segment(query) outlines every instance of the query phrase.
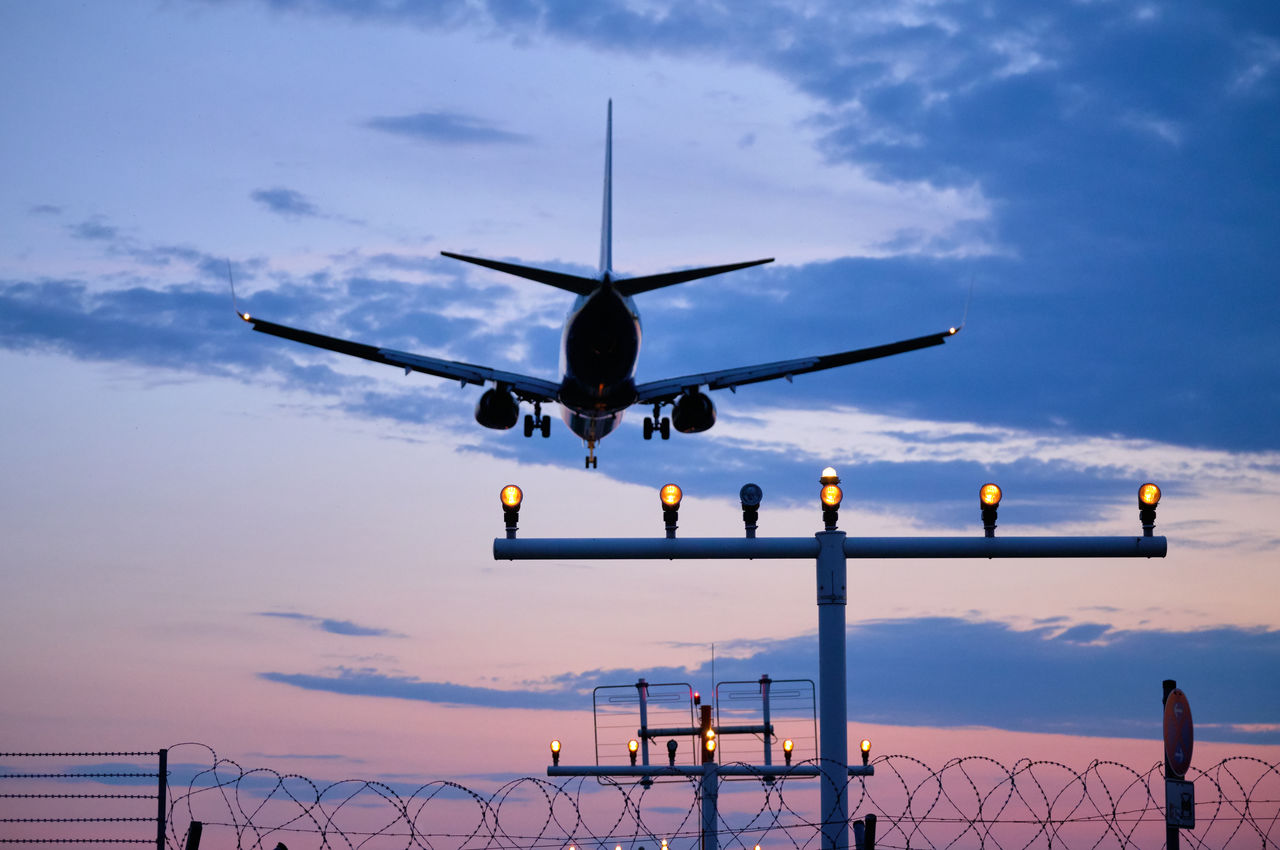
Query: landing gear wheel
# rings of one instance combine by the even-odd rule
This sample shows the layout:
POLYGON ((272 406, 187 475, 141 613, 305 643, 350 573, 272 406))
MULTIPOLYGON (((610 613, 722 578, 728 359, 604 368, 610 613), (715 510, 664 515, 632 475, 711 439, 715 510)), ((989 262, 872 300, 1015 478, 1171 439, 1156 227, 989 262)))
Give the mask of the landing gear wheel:
POLYGON ((652 419, 646 417, 643 421, 643 440, 651 440, 654 432, 654 424, 652 419))
POLYGON ((547 438, 550 436, 551 424, 551 420, 549 416, 540 417, 541 421, 539 427, 543 438, 547 438))
POLYGON ((670 436, 670 422, 669 418, 662 418, 659 429, 662 440, 669 440, 670 436))
POLYGON ((588 455, 584 460, 584 467, 588 469, 592 469, 597 468, 597 458, 592 455, 588 455))
POLYGON ((523 427, 524 435, 526 438, 531 437, 535 428, 535 422, 533 416, 527 413, 524 418, 523 427))

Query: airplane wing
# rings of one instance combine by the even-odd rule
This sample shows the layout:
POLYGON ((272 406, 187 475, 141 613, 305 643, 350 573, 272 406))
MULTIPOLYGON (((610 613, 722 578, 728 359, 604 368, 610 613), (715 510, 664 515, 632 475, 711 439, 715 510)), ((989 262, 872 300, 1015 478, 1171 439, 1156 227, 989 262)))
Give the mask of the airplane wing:
POLYGON ((246 313, 239 313, 241 318, 252 325, 254 330, 309 345, 330 350, 376 362, 403 368, 405 372, 414 371, 481 386, 488 382, 507 386, 517 396, 526 401, 549 402, 556 399, 560 386, 550 381, 476 365, 430 357, 336 338, 271 322, 253 317, 246 313))
POLYGON ((951 328, 946 331, 892 343, 826 355, 806 357, 703 373, 644 383, 637 386, 637 404, 670 401, 686 390, 704 386, 708 389, 735 389, 739 386, 781 378, 791 379, 794 375, 823 370, 898 354, 942 344, 960 328, 951 328))

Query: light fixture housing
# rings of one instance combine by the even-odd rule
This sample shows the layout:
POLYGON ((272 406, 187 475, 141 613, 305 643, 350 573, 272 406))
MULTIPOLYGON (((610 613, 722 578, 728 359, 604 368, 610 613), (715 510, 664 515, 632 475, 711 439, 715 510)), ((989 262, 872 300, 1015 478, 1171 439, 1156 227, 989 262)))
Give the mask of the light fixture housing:
POLYGON ((635 767, 639 746, 638 742, 635 738, 628 741, 627 746, 631 765, 635 767))
POLYGON ((791 764, 794 746, 794 742, 790 738, 783 740, 783 751, 786 765, 790 766, 791 764))
POLYGON ((762 488, 754 483, 746 483, 740 490, 740 501, 746 538, 755 538, 757 529, 758 509, 762 499, 762 488))
POLYGON ((860 744, 860 748, 861 752, 863 765, 867 765, 869 761, 869 757, 871 749, 871 741, 868 739, 863 739, 860 744))
POLYGON ((560 757, 561 747, 561 742, 557 739, 553 739, 550 743, 550 749, 554 766, 558 766, 560 757))
POLYGON ((518 485, 508 484, 500 490, 500 501, 503 508, 507 539, 515 539, 519 512, 523 501, 523 491, 518 485))
POLYGON ((994 537, 997 523, 998 508, 1002 499, 1002 489, 996 484, 991 481, 982 485, 979 490, 980 511, 983 524, 985 537, 994 537))
POLYGON ((674 766, 679 743, 674 739, 669 739, 666 744, 666 747, 670 766, 674 766))
POLYGON ((678 514, 682 498, 682 489, 674 483, 669 483, 660 488, 660 501, 663 507, 663 515, 666 534, 667 539, 674 539, 676 534, 678 514))
POLYGON ((839 510, 843 497, 843 492, 839 485, 840 479, 833 467, 826 467, 820 475, 819 482, 821 486, 820 493, 820 500, 825 531, 834 531, 837 527, 839 510))

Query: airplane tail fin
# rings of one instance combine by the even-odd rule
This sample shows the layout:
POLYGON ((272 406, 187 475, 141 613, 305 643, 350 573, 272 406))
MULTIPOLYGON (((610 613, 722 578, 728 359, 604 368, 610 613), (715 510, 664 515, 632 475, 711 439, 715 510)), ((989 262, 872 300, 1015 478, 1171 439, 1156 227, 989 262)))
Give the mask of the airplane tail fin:
POLYGON ((606 143, 604 175, 600 257, 599 272, 602 280, 612 277, 612 262, 611 247, 612 225, 611 159, 612 137, 612 100, 609 98, 607 110, 606 143))
POLYGON ((602 281, 610 281, 621 295, 629 296, 672 285, 771 262, 774 258, 769 258, 731 264, 680 270, 638 277, 614 280, 612 266, 612 99, 607 106, 606 141, 603 187, 599 273, 596 279, 507 262, 441 251, 441 255, 542 283, 581 295, 589 295, 601 286, 602 281))

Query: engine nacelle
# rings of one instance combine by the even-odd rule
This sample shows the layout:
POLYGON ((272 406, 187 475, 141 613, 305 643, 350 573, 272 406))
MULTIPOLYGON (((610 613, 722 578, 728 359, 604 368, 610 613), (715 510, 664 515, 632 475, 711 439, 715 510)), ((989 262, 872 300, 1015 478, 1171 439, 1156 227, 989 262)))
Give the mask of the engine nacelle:
POLYGON ((515 398, 510 392, 494 388, 488 390, 482 394, 475 408, 475 419, 481 425, 488 428, 504 430, 512 428, 517 422, 519 415, 519 405, 515 398))
POLYGON ((716 420, 715 406, 708 396, 697 391, 683 393, 674 403, 671 419, 672 425, 679 433, 696 433, 705 431, 712 427, 716 420))

